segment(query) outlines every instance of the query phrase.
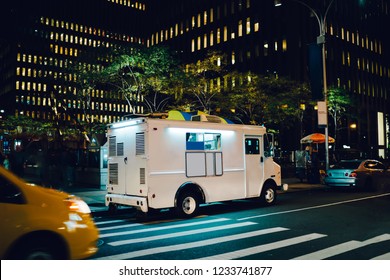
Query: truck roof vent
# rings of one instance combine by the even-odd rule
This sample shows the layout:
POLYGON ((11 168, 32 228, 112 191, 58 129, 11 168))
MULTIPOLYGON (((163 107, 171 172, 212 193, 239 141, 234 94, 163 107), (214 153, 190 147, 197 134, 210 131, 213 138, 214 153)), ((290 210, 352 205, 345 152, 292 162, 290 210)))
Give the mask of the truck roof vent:
POLYGON ((222 123, 222 119, 217 116, 213 115, 193 115, 195 116, 191 116, 191 121, 209 122, 216 123, 222 123))

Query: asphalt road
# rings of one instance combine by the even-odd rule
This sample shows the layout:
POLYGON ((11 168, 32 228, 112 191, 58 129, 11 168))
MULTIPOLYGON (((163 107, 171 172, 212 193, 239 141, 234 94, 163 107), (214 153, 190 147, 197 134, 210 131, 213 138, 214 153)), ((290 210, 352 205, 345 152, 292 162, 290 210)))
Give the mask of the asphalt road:
POLYGON ((319 188, 305 191, 286 193, 279 195, 277 204, 269 207, 260 207, 256 200, 237 201, 202 206, 200 216, 186 220, 178 219, 169 211, 162 212, 145 221, 136 220, 134 211, 128 209, 111 216, 94 216, 100 231, 100 242, 99 251, 92 259, 107 259, 122 260, 127 259, 150 260, 182 260, 205 259, 224 260, 228 259, 269 260, 288 260, 293 259, 316 260, 326 259, 335 260, 362 260, 379 259, 390 260, 390 189, 373 192, 362 192, 346 189, 319 188))

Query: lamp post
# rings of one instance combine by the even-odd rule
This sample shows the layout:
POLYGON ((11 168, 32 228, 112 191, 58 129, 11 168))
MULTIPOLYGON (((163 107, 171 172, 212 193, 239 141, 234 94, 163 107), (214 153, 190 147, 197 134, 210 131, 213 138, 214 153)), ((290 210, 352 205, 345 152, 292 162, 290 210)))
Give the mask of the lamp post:
MULTIPOLYGON (((328 108, 327 87, 326 62, 326 49, 325 42, 326 28, 326 24, 327 16, 331 6, 335 0, 331 0, 326 8, 324 15, 317 12, 317 11, 307 4, 299 0, 292 0, 304 6, 310 10, 317 20, 319 27, 320 34, 317 38, 317 45, 322 44, 322 53, 323 75, 323 84, 324 100, 326 107, 326 114, 325 137, 325 148, 326 166, 326 170, 329 169, 329 142, 328 123, 327 106, 328 108)), ((281 6, 281 0, 275 0, 274 2, 275 6, 281 6)))

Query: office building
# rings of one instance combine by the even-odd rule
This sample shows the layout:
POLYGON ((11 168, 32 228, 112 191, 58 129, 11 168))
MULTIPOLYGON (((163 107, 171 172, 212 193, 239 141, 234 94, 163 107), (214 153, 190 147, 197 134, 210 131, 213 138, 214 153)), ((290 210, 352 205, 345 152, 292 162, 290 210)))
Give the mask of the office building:
MULTIPOLYGON (((118 120, 130 110, 126 102, 113 93, 97 90, 92 94, 91 111, 86 115, 77 97, 73 76, 66 70, 70 63, 86 63, 84 67, 102 67, 98 65, 80 61, 81 54, 92 53, 100 46, 127 43, 141 44, 148 47, 161 44, 167 44, 178 53, 183 61, 190 63, 202 58, 208 50, 220 50, 227 54, 229 66, 240 71, 251 71, 266 75, 279 75, 303 82, 309 82, 308 59, 308 46, 316 42, 320 32, 317 20, 310 9, 323 16, 328 9, 326 21, 326 59, 328 87, 341 87, 358 99, 355 118, 345 117, 342 134, 346 143, 377 156, 384 156, 389 146, 390 42, 383 29, 389 25, 390 4, 388 0, 324 0, 320 1, 268 0, 139 0, 111 0, 55 1, 41 0, 36 2, 26 1, 5 4, 7 16, 2 17, 2 35, 0 39, 0 97, 3 114, 19 115, 23 114, 40 119, 69 118, 68 114, 55 112, 54 107, 65 107, 81 120, 88 118, 104 123, 118 120), (348 126, 352 123, 357 125, 354 130, 348 126), (306 6, 301 3, 307 3, 315 6, 306 6)), ((290 148, 298 148, 300 135, 294 134, 295 143, 290 148)), ((315 124, 308 123, 307 132, 317 129, 315 124)), ((137 112, 144 112, 140 106, 137 112)))

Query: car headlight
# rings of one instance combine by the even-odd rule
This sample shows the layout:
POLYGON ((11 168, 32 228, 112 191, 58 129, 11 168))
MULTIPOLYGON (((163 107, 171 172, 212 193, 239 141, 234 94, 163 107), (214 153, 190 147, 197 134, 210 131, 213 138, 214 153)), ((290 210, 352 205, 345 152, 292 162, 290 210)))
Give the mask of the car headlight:
POLYGON ((91 211, 88 205, 82 200, 75 197, 71 197, 65 200, 65 201, 67 204, 68 209, 73 212, 75 212, 87 214, 91 213, 91 211))

